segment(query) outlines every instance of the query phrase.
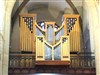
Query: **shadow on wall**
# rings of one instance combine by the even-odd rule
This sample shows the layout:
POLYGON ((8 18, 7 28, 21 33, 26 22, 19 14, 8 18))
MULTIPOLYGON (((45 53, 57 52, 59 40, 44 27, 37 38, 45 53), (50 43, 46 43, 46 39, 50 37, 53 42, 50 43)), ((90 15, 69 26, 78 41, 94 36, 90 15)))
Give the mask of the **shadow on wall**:
POLYGON ((84 31, 84 40, 85 52, 91 52, 90 44, 90 40, 89 29, 87 27, 87 25, 84 31))

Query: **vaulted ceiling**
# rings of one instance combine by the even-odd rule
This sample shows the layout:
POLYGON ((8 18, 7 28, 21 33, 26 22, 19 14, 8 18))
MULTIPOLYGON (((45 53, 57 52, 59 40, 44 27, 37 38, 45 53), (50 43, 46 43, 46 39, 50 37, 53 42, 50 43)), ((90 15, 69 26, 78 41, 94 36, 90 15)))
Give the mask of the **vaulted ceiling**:
POLYGON ((79 14, 80 13, 77 8, 80 7, 84 6, 83 5, 83 0, 17 0, 15 5, 17 4, 17 7, 16 5, 13 12, 12 17, 12 25, 14 25, 14 21, 15 22, 17 17, 23 8, 26 7, 28 10, 28 12, 32 12, 31 11, 43 8, 52 9, 59 11, 63 13, 66 12, 66 8, 69 9, 71 9, 75 14, 79 14))

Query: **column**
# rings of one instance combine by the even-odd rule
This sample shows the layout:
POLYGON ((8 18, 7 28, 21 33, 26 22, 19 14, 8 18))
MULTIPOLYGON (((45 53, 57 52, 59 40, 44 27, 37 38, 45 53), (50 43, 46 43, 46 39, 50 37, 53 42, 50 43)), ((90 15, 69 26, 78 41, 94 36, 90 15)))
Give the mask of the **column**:
POLYGON ((93 34, 92 32, 93 36, 94 43, 94 47, 95 51, 94 49, 95 54, 95 58, 96 68, 96 75, 100 75, 100 23, 99 25, 100 20, 99 22, 100 18, 99 20, 100 15, 99 10, 100 12, 99 7, 99 5, 95 2, 97 1, 91 0, 87 2, 88 8, 90 8, 86 10, 88 10, 91 17, 91 21, 88 22, 90 23, 92 27, 91 26, 92 29, 90 30, 93 30, 93 34))
POLYGON ((1 13, 0 14, 3 16, 0 16, 0 30, 1 28, 0 35, 0 75, 8 75, 8 69, 9 55, 9 46, 10 34, 11 20, 11 15, 14 4, 16 0, 8 0, 10 1, 6 0, 1 0, 0 3, 0 5, 4 6, 1 8, 3 9, 1 13))

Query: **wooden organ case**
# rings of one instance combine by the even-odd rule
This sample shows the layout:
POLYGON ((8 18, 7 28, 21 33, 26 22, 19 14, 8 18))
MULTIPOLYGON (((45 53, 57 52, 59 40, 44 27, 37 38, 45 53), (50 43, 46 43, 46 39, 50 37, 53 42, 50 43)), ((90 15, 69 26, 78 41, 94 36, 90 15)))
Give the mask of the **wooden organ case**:
POLYGON ((26 53, 34 53, 34 52, 36 53, 35 57, 36 65, 70 65, 70 53, 73 52, 79 52, 81 50, 80 39, 80 34, 79 19, 79 15, 70 15, 64 14, 62 20, 62 24, 63 25, 59 26, 54 22, 46 22, 42 23, 39 25, 37 24, 36 19, 36 14, 21 14, 20 17, 20 49, 23 54, 23 52, 26 53))

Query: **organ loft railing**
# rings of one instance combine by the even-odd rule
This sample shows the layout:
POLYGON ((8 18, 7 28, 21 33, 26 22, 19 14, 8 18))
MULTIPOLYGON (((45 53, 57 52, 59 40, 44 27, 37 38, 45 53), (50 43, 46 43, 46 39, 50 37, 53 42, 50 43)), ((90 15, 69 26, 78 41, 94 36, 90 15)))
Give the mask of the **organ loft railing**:
POLYGON ((79 52, 81 49, 80 38, 80 34, 79 19, 79 15, 70 15, 64 14, 62 20, 63 18, 62 23, 63 24, 59 27, 55 22, 46 22, 39 24, 37 24, 36 19, 36 14, 24 14, 20 15, 20 49, 23 54, 23 52, 27 53, 31 53, 36 52, 35 58, 36 62, 36 65, 70 65, 70 56, 74 56, 69 53, 72 52, 79 52))

